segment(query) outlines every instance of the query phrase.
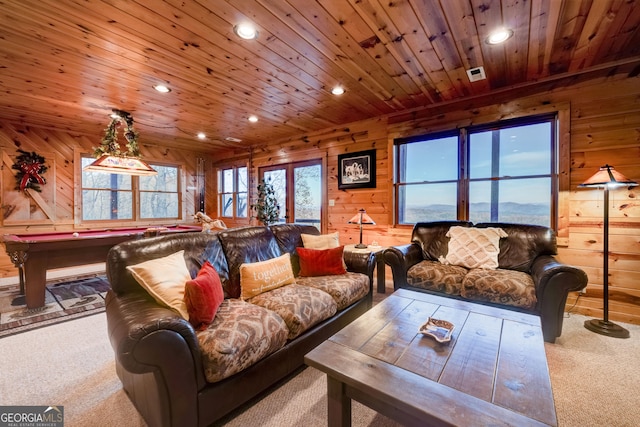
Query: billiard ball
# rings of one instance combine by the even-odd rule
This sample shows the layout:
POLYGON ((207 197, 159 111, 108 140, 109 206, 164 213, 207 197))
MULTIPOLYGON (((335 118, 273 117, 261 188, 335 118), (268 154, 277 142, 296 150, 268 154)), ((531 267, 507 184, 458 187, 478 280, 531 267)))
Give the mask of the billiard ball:
POLYGON ((75 232, 71 235, 74 237, 79 237, 79 233, 77 232, 75 232))

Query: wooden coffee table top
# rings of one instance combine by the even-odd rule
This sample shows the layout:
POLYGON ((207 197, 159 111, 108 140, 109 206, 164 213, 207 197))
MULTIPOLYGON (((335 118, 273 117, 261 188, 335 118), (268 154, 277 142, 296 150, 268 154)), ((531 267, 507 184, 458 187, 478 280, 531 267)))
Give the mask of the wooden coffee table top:
MULTIPOLYGON (((304 358, 307 364, 327 373, 331 387, 337 383, 342 394, 357 400, 390 417, 409 425, 546 425, 557 426, 557 420, 539 318, 532 315, 401 289, 396 292, 312 351, 304 358), (455 326, 451 342, 441 344, 417 331, 430 316, 452 322, 455 326)), ((330 422, 332 400, 330 395, 330 422)))

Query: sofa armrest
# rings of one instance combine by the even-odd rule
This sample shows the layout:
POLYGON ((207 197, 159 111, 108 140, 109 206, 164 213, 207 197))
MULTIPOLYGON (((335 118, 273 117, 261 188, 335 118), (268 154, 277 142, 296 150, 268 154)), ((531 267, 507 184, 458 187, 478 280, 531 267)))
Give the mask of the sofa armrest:
POLYGON ((140 292, 127 293, 118 296, 112 291, 108 291, 106 299, 106 313, 109 338, 118 364, 128 378, 121 378, 124 383, 136 381, 132 378, 153 377, 154 395, 158 395, 160 404, 171 405, 170 414, 192 414, 195 420, 173 420, 172 425, 195 425, 198 411, 196 398, 198 391, 206 385, 199 346, 193 327, 173 310, 159 305, 147 294, 140 292))
POLYGON ((394 289, 402 288, 407 286, 407 271, 412 266, 423 260, 423 256, 422 249, 416 244, 405 244, 407 245, 393 246, 384 250, 383 255, 385 263, 391 267, 393 277, 394 289))
POLYGON ((345 251, 343 258, 348 271, 365 274, 369 278, 370 292, 373 292, 373 274, 375 266, 375 257, 373 253, 367 252, 345 251))
POLYGON ((536 289, 537 309, 542 319, 548 319, 547 325, 543 325, 543 333, 545 337, 545 341, 554 342, 556 337, 561 335, 566 300, 569 292, 578 291, 586 286, 588 279, 586 273, 578 268, 558 262, 553 255, 544 255, 536 258, 531 267, 531 273, 536 289))

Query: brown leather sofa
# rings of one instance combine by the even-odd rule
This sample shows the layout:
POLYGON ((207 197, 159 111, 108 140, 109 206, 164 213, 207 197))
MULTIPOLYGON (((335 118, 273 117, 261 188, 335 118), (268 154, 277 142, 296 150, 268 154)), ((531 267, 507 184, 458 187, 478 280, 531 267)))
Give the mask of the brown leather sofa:
POLYGON ((107 258, 107 273, 112 289, 107 293, 106 310, 109 337, 115 354, 117 373, 126 392, 147 423, 152 426, 206 426, 212 423, 304 365, 303 357, 309 351, 365 312, 372 306, 372 275, 375 262, 370 254, 345 253, 347 271, 365 274, 370 291, 363 297, 329 318, 313 326, 275 351, 242 371, 220 381, 210 383, 206 379, 197 333, 191 325, 174 311, 158 304, 133 278, 126 266, 169 255, 182 250, 192 278, 207 260, 216 268, 225 289, 239 287, 239 268, 242 263, 267 260, 288 252, 291 256, 294 273, 299 273, 299 263, 295 248, 303 246, 300 233, 318 234, 316 227, 291 224, 284 224, 268 227, 249 227, 225 230, 215 233, 187 233, 126 242, 112 248, 107 258))
POLYGON ((587 285, 587 275, 580 269, 556 261, 557 247, 555 232, 544 226, 501 223, 481 223, 474 225, 464 221, 418 222, 413 229, 411 243, 386 249, 383 254, 385 262, 392 270, 395 289, 406 288, 535 314, 540 316, 544 340, 548 342, 555 342, 556 337, 561 336, 566 300, 569 292, 582 290, 587 285), (505 231, 507 236, 499 241, 498 268, 494 270, 478 269, 467 270, 463 267, 444 265, 441 261, 447 256, 449 239, 446 235, 451 226, 486 228, 495 226, 505 231), (504 283, 520 278, 527 282, 528 286, 517 283, 512 286, 504 283), (525 290, 528 294, 521 298, 508 293, 525 290))

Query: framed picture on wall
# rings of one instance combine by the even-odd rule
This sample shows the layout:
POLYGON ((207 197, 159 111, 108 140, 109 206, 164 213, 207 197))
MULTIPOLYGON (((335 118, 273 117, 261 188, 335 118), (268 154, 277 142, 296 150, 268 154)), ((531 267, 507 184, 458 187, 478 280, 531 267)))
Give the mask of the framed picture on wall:
POLYGON ((372 188, 376 188, 376 149, 358 152, 343 154, 338 156, 338 189, 372 188))

